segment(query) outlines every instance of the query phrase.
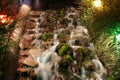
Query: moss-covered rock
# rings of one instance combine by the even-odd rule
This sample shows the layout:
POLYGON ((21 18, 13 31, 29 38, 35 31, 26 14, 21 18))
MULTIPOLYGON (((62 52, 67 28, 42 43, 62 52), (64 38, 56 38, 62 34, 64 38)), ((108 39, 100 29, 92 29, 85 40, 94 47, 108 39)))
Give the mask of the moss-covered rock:
POLYGON ((70 66, 73 60, 73 58, 69 55, 65 55, 62 59, 62 60, 59 65, 60 67, 65 69, 69 67, 67 66, 70 66))
POLYGON ((42 40, 45 41, 50 41, 53 37, 53 33, 43 33, 41 37, 42 40))
POLYGON ((59 41, 62 43, 66 43, 68 41, 69 37, 69 35, 68 34, 60 33, 58 36, 59 41))
POLYGON ((75 54, 74 59, 79 62, 82 61, 83 57, 83 54, 82 53, 78 48, 75 52, 75 54))
POLYGON ((69 35, 71 34, 71 33, 69 29, 66 29, 61 32, 62 33, 69 35))
POLYGON ((60 67, 65 69, 69 68, 67 67, 70 66, 71 62, 73 62, 73 51, 72 53, 73 50, 72 49, 69 45, 65 44, 61 44, 57 46, 56 51, 59 56, 61 56, 62 59, 60 63, 59 64, 60 67))
POLYGON ((75 50, 75 54, 74 59, 78 62, 82 62, 88 60, 86 61, 91 60, 91 50, 85 47, 81 47, 75 50))
POLYGON ((91 50, 89 48, 85 47, 82 47, 77 49, 83 53, 83 56, 89 56, 91 54, 91 50))
POLYGON ((66 61, 73 61, 73 58, 69 55, 65 55, 64 58, 66 61))
POLYGON ((68 45, 66 44, 61 44, 57 46, 56 51, 57 52, 59 56, 64 57, 62 56, 68 55, 73 56, 72 48, 68 45))

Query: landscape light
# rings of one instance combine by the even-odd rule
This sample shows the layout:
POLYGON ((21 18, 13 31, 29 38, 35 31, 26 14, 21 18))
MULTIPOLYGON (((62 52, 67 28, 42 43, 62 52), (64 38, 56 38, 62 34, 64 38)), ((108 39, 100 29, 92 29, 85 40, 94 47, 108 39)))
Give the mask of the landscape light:
POLYGON ((102 5, 102 4, 101 0, 94 0, 93 2, 93 6, 97 7, 101 7, 102 5))

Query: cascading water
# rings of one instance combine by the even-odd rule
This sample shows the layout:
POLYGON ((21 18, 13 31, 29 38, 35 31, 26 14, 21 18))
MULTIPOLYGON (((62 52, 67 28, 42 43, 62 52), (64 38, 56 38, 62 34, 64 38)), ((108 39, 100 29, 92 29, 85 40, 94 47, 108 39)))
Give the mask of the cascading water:
MULTIPOLYGON (((38 63, 37 67, 32 64, 24 63, 25 65, 34 67, 33 70, 34 70, 37 77, 37 80, 105 80, 106 78, 107 72, 98 58, 96 58, 94 47, 93 45, 89 43, 89 36, 85 27, 80 25, 79 14, 79 12, 75 9, 73 8, 69 8, 67 12, 66 10, 66 14, 65 17, 63 17, 55 21, 57 25, 54 28, 53 24, 54 29, 49 30, 50 28, 46 26, 50 26, 52 25, 47 25, 47 23, 51 24, 48 16, 47 12, 41 11, 38 15, 37 13, 37 17, 33 17, 31 18, 33 22, 34 24, 35 22, 34 28, 30 29, 26 29, 29 31, 33 31, 30 33, 33 34, 33 38, 31 48, 28 49, 28 53, 32 56, 32 59, 38 63), (64 21, 64 19, 66 20, 67 18, 67 21, 64 21), (63 19, 63 22, 60 20, 63 19), (64 25, 67 23, 67 26, 64 25)), ((53 20, 53 17, 50 19, 53 20)), ((22 44, 24 43, 19 43, 22 44)))

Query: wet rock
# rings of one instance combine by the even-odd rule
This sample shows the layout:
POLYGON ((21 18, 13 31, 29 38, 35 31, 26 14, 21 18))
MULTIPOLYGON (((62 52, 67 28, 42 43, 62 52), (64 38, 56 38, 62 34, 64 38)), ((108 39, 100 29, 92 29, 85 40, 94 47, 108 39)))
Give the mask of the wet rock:
POLYGON ((94 71, 95 69, 95 65, 90 61, 85 61, 84 64, 86 70, 90 71, 94 71))
POLYGON ((69 35, 70 35, 71 32, 69 32, 71 31, 66 29, 61 32, 62 33, 69 35))
POLYGON ((20 56, 28 56, 29 55, 27 50, 20 50, 20 56))
POLYGON ((31 49, 27 52, 31 55, 32 58, 37 58, 35 57, 41 56, 41 55, 44 50, 42 49, 31 49))
POLYGON ((32 80, 32 79, 28 77, 29 78, 25 77, 20 77, 19 80, 32 80))
POLYGON ((91 54, 91 50, 89 48, 85 47, 80 47, 76 50, 79 50, 76 52, 81 53, 84 55, 82 56, 89 56, 91 54))
POLYGON ((24 36, 23 34, 23 37, 21 41, 20 42, 19 47, 22 49, 27 49, 31 47, 31 42, 33 38, 33 36, 29 36, 27 32, 24 36))
POLYGON ((20 55, 18 62, 20 64, 22 64, 24 62, 25 58, 26 57, 21 57, 20 55))
POLYGON ((73 60, 73 58, 69 55, 65 55, 62 59, 59 65, 60 67, 67 68, 72 64, 73 60))
POLYGON ((53 37, 54 34, 52 33, 44 33, 43 35, 42 33, 41 39, 44 41, 50 41, 53 37))
MULTIPOLYGON (((40 47, 41 45, 41 40, 35 39, 34 39, 31 44, 33 48, 34 47, 40 47)), ((36 38, 36 37, 35 36, 35 38, 36 38)))
POLYGON ((29 15, 33 17, 40 17, 41 12, 39 11, 31 11, 29 15))
MULTIPOLYGON (((60 18, 59 20, 60 24, 66 24, 66 26, 68 21, 67 18, 60 18)), ((64 26, 64 28, 65 28, 65 27, 64 26)))
POLYGON ((50 48, 48 47, 54 44, 53 43, 52 41, 42 41, 42 47, 44 48, 46 45, 46 48, 50 48))
POLYGON ((20 68, 20 66, 17 70, 17 71, 21 77, 28 77, 29 75, 27 71, 29 71, 25 68, 20 68))
POLYGON ((35 30, 33 29, 27 29, 27 33, 30 34, 34 34, 35 32, 35 30))
POLYGON ((29 20, 33 22, 37 21, 36 20, 36 18, 34 17, 30 17, 29 20))
POLYGON ((61 32, 58 36, 59 41, 62 43, 66 43, 69 39, 70 36, 66 34, 62 33, 61 32))
POLYGON ((35 71, 34 70, 30 70, 29 73, 29 74, 31 77, 35 77, 36 75, 35 71))
POLYGON ((28 21, 26 24, 26 28, 29 29, 34 29, 35 27, 35 23, 31 21, 28 21))
POLYGON ((88 36, 81 36, 80 38, 79 36, 79 41, 82 47, 83 46, 87 46, 88 48, 89 44, 89 40, 88 36))
POLYGON ((92 53, 91 55, 91 50, 85 47, 80 47, 80 46, 76 49, 74 49, 74 56, 73 56, 76 61, 81 64, 82 63, 86 61, 88 61, 92 59, 92 55, 91 57, 92 53))
POLYGON ((23 62, 23 64, 28 66, 31 67, 37 67, 38 65, 38 63, 34 60, 31 58, 26 58, 23 62))
POLYGON ((25 49, 29 49, 31 46, 31 41, 26 40, 22 40, 19 45, 20 49, 23 49, 21 50, 25 49))
POLYGON ((17 71, 20 75, 20 76, 24 77, 28 77, 32 80, 36 80, 36 76, 35 71, 29 68, 21 67, 20 66, 17 70, 17 71))
POLYGON ((17 70, 17 72, 22 73, 27 73, 28 69, 27 68, 19 67, 17 70))
POLYGON ((57 46, 56 51, 59 56, 62 56, 69 55, 73 57, 73 54, 72 49, 69 45, 65 44, 61 44, 57 46))
POLYGON ((80 49, 76 49, 74 52, 74 59, 79 62, 81 62, 83 59, 83 55, 81 51, 78 50, 80 49))

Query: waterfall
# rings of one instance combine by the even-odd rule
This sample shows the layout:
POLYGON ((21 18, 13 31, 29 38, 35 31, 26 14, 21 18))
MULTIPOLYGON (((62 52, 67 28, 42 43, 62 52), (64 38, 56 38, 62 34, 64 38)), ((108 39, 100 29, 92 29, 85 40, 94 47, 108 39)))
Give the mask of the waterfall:
POLYGON ((95 60, 94 58, 92 61, 95 66, 95 75, 97 79, 98 80, 105 80, 106 75, 107 77, 107 72, 105 68, 103 66, 101 62, 97 59, 95 60))
MULTIPOLYGON (((53 22, 54 20, 53 16, 57 17, 58 16, 54 15, 51 17, 51 13, 50 13, 46 11, 40 11, 39 14, 34 12, 34 17, 32 14, 30 15, 32 20, 31 19, 31 24, 33 24, 34 25, 29 25, 27 31, 28 31, 28 35, 32 35, 32 39, 33 40, 29 39, 31 46, 30 44, 30 48, 27 48, 29 55, 30 59, 32 56, 32 59, 38 64, 37 68, 35 65, 33 69, 34 70, 37 78, 37 80, 105 80, 107 75, 107 71, 106 70, 103 66, 102 64, 97 57, 94 47, 95 46, 91 43, 89 43, 89 36, 88 32, 86 28, 79 23, 81 23, 79 19, 79 13, 76 9, 72 8, 71 8, 67 10, 70 10, 65 12, 66 13, 64 17, 59 17, 61 18, 54 21, 56 22, 53 22), (52 24, 52 26, 47 24, 52 24), (66 19, 66 21, 63 20, 66 19), (52 20, 52 22, 49 21, 52 20), (29 27, 31 26, 32 28, 29 27), (54 23, 54 27, 53 25, 54 23)), ((20 43, 20 46, 25 43, 21 42, 23 43, 20 43)), ((32 66, 27 63, 25 64, 29 66, 32 66)), ((21 48, 22 51, 23 50, 25 48, 21 48)), ((22 40, 25 41, 27 40, 22 40)))

